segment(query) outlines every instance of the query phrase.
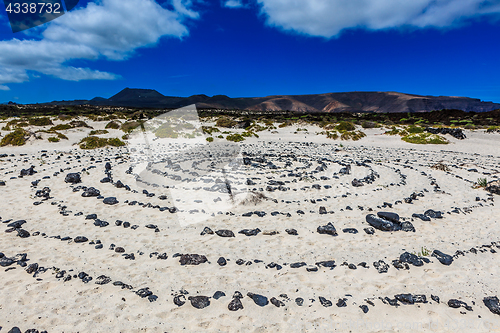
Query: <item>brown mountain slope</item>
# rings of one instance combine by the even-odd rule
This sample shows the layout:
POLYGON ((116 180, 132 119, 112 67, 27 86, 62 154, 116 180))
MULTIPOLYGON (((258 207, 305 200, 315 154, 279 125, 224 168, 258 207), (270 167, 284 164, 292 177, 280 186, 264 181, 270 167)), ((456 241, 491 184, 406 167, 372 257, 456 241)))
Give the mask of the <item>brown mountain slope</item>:
POLYGON ((195 95, 188 97, 177 97, 165 96, 155 90, 145 89, 134 89, 126 88, 119 93, 108 99, 101 98, 88 101, 72 101, 53 102, 47 104, 64 105, 86 104, 137 107, 168 108, 176 108, 192 104, 196 104, 198 108, 229 109, 264 111, 277 111, 281 110, 310 113, 315 112, 370 112, 383 113, 406 112, 422 112, 445 109, 456 109, 466 111, 482 112, 500 109, 500 103, 484 102, 478 99, 463 97, 433 96, 424 96, 394 92, 354 92, 301 95, 278 95, 263 97, 232 98, 224 95, 218 95, 210 97, 205 95, 195 95))

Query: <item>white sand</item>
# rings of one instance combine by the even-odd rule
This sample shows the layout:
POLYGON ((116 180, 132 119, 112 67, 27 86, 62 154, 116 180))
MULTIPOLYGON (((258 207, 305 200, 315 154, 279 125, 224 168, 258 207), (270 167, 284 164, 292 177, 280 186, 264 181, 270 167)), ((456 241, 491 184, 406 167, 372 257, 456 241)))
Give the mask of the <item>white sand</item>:
MULTIPOLYGON (((247 190, 263 188, 268 200, 246 205, 238 204, 229 209, 234 215, 218 214, 204 222, 183 224, 169 211, 126 205, 125 200, 171 207, 175 201, 168 190, 153 190, 155 197, 146 197, 132 175, 124 173, 130 167, 126 147, 82 152, 75 144, 91 130, 78 128, 62 132, 70 138, 57 143, 36 140, 23 147, 1 147, 0 152, 16 155, 0 159, 0 179, 7 183, 1 188, 0 215, 2 219, 27 220, 23 228, 31 233, 38 231, 49 236, 85 236, 90 240, 101 240, 103 247, 40 236, 24 238, 5 232, 6 224, 1 224, 0 249, 8 258, 26 252, 31 264, 79 273, 84 271, 94 278, 85 284, 78 277, 64 283, 51 268, 34 277, 17 264, 0 268, 0 325, 5 332, 17 325, 23 332, 30 328, 52 332, 332 332, 500 332, 500 316, 490 312, 481 301, 486 296, 500 296, 499 254, 488 251, 457 257, 449 267, 429 256, 431 263, 399 271, 390 263, 405 251, 418 253, 425 247, 431 252, 435 249, 451 255, 500 240, 499 208, 483 189, 473 189, 471 183, 482 177, 494 180, 500 169, 499 134, 466 131, 467 140, 458 140, 446 136, 452 144, 422 146, 405 143, 396 136, 381 135, 382 129, 365 130, 367 137, 357 142, 326 139, 324 135, 314 135, 320 129, 308 126, 308 133, 293 134, 295 127, 277 129, 278 133, 258 132, 259 138, 250 138, 241 144, 241 151, 261 156, 265 153, 296 156, 298 160, 288 157, 267 157, 278 169, 246 167, 246 178, 255 178, 256 185, 246 186, 247 190), (422 213, 428 209, 444 211, 444 218, 425 222, 415 217, 412 222, 417 232, 385 232, 376 230, 374 235, 365 234, 365 215, 379 211, 395 212, 410 221, 413 213, 422 213), (95 187, 106 197, 114 196, 120 201, 111 207, 92 197, 84 198, 63 181, 66 174, 79 171, 92 165, 97 167, 82 173, 82 186, 95 187), (326 171, 313 174, 316 180, 289 177, 286 171, 302 166, 309 172, 317 168, 321 158, 352 163, 351 174, 331 178, 342 166, 326 160, 326 171), (196 309, 188 302, 179 308, 172 300, 182 289, 191 295, 213 296, 219 289, 227 294, 203 309, 196 309), (378 299, 403 293, 424 294, 429 302, 393 307, 378 299), (174 253, 206 255, 209 262, 194 266, 181 266, 174 253), (100 181, 104 176, 104 163, 109 160, 112 166, 113 181, 119 180, 139 192, 135 193, 100 181), (271 304, 260 308, 247 296, 248 292, 276 298, 286 305, 278 308, 271 304), (132 291, 111 284, 99 285, 94 283, 100 274, 133 285, 132 291), (370 175, 370 168, 381 176, 371 184, 353 188, 350 181, 370 175), (231 229, 237 237, 229 238, 200 234, 206 225, 213 230, 231 229), (244 309, 230 312, 227 306, 236 290, 242 292, 244 309), (49 185, 52 198, 35 207, 35 191, 49 185), (332 222, 338 233, 337 237, 316 233, 316 227, 332 222), (269 177, 285 183, 287 191, 265 191, 269 177), (315 273, 305 269, 325 260, 336 260, 334 270, 322 267, 315 273), (446 303, 451 299, 459 299, 472 306, 473 311, 451 308, 446 303), (133 293, 147 286, 158 298, 154 303, 133 293), (111 243, 123 247, 126 254, 135 253, 135 260, 129 260, 109 249, 111 243), (100 228, 84 217, 92 212, 110 225, 100 228), (31 165, 35 165, 36 175, 9 179, 31 165), (383 259, 390 267, 387 273, 378 273, 372 263, 383 259), (411 204, 395 204, 414 193, 425 193, 411 204), (450 168, 450 173, 429 168, 440 160, 450 168), (262 229, 257 236, 248 237, 237 232, 243 229, 262 229), (117 219, 139 226, 136 230, 114 225, 117 219), (152 252, 167 253, 167 261, 149 257, 152 252), (343 262, 352 264, 367 263, 368 268, 349 269, 343 262), (334 306, 324 308, 317 299, 321 296, 331 301, 334 306), (250 265, 236 265, 238 259, 264 261, 250 265), (252 211, 266 211, 265 217, 240 215, 252 211), (221 256, 231 260, 223 268, 216 263, 221 256), (435 192, 429 177, 433 177, 443 192, 435 192), (347 298, 347 307, 336 307, 338 298, 347 298), (289 263, 306 262, 307 266, 290 269, 289 263), (320 205, 335 213, 318 215, 320 205), (282 265, 282 270, 264 267, 272 262, 282 265), (406 176, 405 185, 397 186, 401 179, 396 169, 406 176), (358 234, 343 233, 343 228, 357 228, 358 234), (287 235, 285 229, 296 228, 298 236, 287 235), (60 206, 67 206, 68 216, 60 215, 60 206), (147 223, 157 225, 159 232, 146 228, 147 223), (364 314, 358 306, 368 304, 369 312, 364 314), (376 208, 385 202, 393 204, 392 208, 376 208), (302 307, 295 303, 296 297, 305 299, 302 307), (42 179, 36 188, 30 187, 30 182, 42 179), (441 303, 431 300, 431 294, 440 297, 441 303), (368 167, 355 164, 369 159, 368 167), (41 157, 41 149, 48 149, 47 157, 41 157), (273 211, 292 214, 271 216, 273 211), (159 200, 161 193, 169 196, 168 200, 159 200), (277 235, 263 235, 270 231, 279 231, 277 235), (102 163, 90 162, 92 155, 102 163), (322 185, 319 190, 310 187, 314 184, 322 185), (456 206, 461 213, 450 213, 456 206), (287 160, 293 164, 284 168, 287 160)), ((106 122, 86 122, 96 129, 103 129, 106 122)), ((122 131, 111 130, 105 137, 121 137, 122 131)))

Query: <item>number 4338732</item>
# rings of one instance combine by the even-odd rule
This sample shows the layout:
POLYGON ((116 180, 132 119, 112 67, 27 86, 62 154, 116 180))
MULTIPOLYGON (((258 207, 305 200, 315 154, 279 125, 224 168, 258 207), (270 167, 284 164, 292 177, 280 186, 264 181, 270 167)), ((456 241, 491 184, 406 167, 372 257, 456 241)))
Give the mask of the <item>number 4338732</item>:
POLYGON ((30 14, 39 13, 52 13, 57 14, 61 13, 61 5, 58 3, 53 4, 51 3, 9 3, 6 9, 8 13, 20 14, 19 13, 25 14, 32 13, 30 14))

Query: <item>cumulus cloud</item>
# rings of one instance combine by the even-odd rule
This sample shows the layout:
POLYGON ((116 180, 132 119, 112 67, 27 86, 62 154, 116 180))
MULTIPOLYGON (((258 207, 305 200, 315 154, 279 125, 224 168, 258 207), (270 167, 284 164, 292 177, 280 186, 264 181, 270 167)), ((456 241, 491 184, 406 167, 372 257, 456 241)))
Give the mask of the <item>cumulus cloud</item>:
POLYGON ((29 79, 29 72, 37 72, 62 79, 75 81, 84 80, 111 80, 120 77, 116 74, 85 68, 80 68, 67 65, 72 60, 79 59, 94 60, 98 59, 117 60, 123 60, 131 57, 136 49, 155 45, 162 37, 167 36, 181 38, 188 35, 188 30, 184 24, 186 18, 194 19, 198 18, 198 14, 188 8, 192 5, 190 0, 172 0, 173 10, 169 10, 161 6, 153 0, 103 0, 99 2, 88 2, 87 7, 69 12, 48 24, 47 28, 41 33, 41 38, 24 40, 14 39, 0 42, 0 84, 25 82, 29 79))
POLYGON ((464 19, 482 15, 500 14, 500 0, 494 0, 295 0, 291 1, 285 0, 256 0, 261 8, 261 12, 266 18, 267 24, 286 30, 308 35, 330 38, 339 34, 342 30, 352 28, 362 28, 374 30, 396 28, 407 26, 411 26, 419 28, 432 27, 447 27, 457 23, 464 19))
POLYGON ((243 7, 243 4, 241 0, 228 0, 223 3, 224 7, 233 8, 239 8, 243 7))

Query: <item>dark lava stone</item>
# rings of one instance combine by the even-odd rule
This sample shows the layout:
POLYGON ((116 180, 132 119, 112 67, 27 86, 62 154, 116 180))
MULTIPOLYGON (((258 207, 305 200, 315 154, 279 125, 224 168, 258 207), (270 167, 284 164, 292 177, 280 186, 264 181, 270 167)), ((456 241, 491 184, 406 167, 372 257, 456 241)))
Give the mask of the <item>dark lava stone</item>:
POLYGON ((375 232, 374 228, 370 227, 362 229, 366 232, 364 233, 366 233, 370 235, 374 234, 375 232))
POLYGON ((243 234, 247 236, 255 236, 262 231, 258 228, 255 229, 244 229, 238 232, 238 233, 243 234))
POLYGON ((337 303, 336 302, 337 307, 345 307, 347 306, 346 301, 347 299, 345 298, 341 298, 343 299, 339 299, 337 303))
POLYGON ((344 228, 342 231, 345 233, 357 234, 358 232, 358 230, 354 228, 344 228))
POLYGON ((440 263, 444 265, 450 265, 453 261, 453 257, 438 250, 434 250, 432 254, 431 254, 432 256, 437 258, 440 263))
POLYGON ((30 237, 30 233, 27 231, 23 229, 19 229, 18 231, 17 229, 18 235, 16 235, 22 238, 26 238, 30 237))
POLYGON ((379 260, 378 262, 374 262, 373 265, 377 270, 380 273, 387 273, 388 269, 389 269, 389 265, 384 262, 385 261, 379 260))
POLYGON ((364 313, 367 313, 369 310, 368 306, 366 305, 361 305, 359 306, 364 313))
POLYGON ((111 282, 111 278, 108 277, 104 275, 102 275, 96 278, 96 282, 95 283, 99 285, 103 285, 108 283, 111 282))
POLYGON ((178 306, 181 306, 185 304, 185 296, 183 295, 176 295, 174 298, 174 304, 178 306))
POLYGON ((205 227, 201 233, 200 235, 210 234, 214 234, 214 232, 209 227, 205 227))
POLYGON ((218 236, 223 237, 235 237, 234 233, 231 230, 223 229, 215 232, 218 236))
POLYGON ((187 299, 191 301, 191 305, 196 308, 198 309, 202 309, 209 306, 210 304, 210 302, 209 297, 205 296, 191 296, 187 299))
POLYGON ((395 213, 389 212, 379 212, 377 213, 378 217, 379 217, 392 222, 394 223, 398 223, 400 219, 399 215, 395 213))
POLYGON ((97 219, 97 214, 90 214, 86 216, 86 220, 93 219, 95 219, 93 220, 97 219))
POLYGON ((328 307, 332 306, 332 302, 321 296, 319 296, 319 300, 322 306, 323 305, 324 307, 328 307))
POLYGON ((299 306, 302 306, 304 302, 304 299, 299 297, 295 299, 295 303, 299 306))
POLYGON ((399 259, 401 262, 405 262, 411 264, 415 266, 421 266, 423 265, 423 261, 417 256, 414 254, 407 252, 403 252, 405 253, 401 254, 399 259))
POLYGON ((216 291, 213 296, 214 299, 217 300, 222 297, 226 296, 226 294, 224 292, 220 291, 216 291))
POLYGON ((31 274, 37 271, 38 269, 38 264, 36 263, 32 263, 34 264, 30 264, 26 270, 27 273, 30 274, 31 274))
POLYGON ((153 295, 153 294, 149 289, 149 287, 144 287, 146 288, 142 288, 136 291, 135 293, 142 298, 144 298, 153 295))
POLYGON ((115 198, 117 197, 108 197, 103 200, 104 205, 105 204, 112 205, 119 203, 117 199, 115 198))
POLYGON ((236 311, 244 308, 241 302, 240 298, 233 298, 231 302, 228 305, 228 309, 231 311, 236 311))
POLYGON ((286 232, 290 235, 298 235, 297 230, 293 229, 286 229, 285 232, 286 232))
POLYGON ((124 253, 125 251, 126 250, 122 247, 116 247, 115 250, 116 253, 124 253))
POLYGON ((277 307, 279 308, 280 306, 284 306, 285 304, 281 301, 277 299, 274 297, 273 296, 270 300, 271 304, 272 304, 277 307))
POLYGON ((317 232, 321 234, 328 234, 333 236, 337 236, 338 235, 335 228, 331 222, 328 223, 328 224, 324 226, 320 226, 317 228, 317 232))
POLYGON ((7 332, 9 333, 22 333, 20 329, 17 327, 13 327, 12 329, 7 332))
POLYGON ((371 226, 379 230, 384 231, 393 231, 394 229, 394 224, 390 221, 379 217, 373 214, 368 214, 365 219, 371 226))
POLYGON ((217 262, 220 266, 225 266, 227 263, 226 259, 224 257, 220 257, 217 262))
POLYGON ((485 297, 483 300, 483 302, 488 309, 493 313, 499 315, 500 315, 500 306, 498 297, 494 296, 488 296, 490 297, 485 297))
POLYGON ((66 183, 70 183, 74 184, 81 183, 81 178, 79 173, 70 173, 66 175, 65 180, 66 183))
POLYGON ((293 268, 298 268, 308 265, 304 262, 296 262, 298 263, 294 263, 290 264, 290 267, 293 268))
POLYGON ((208 261, 206 257, 207 256, 195 254, 182 254, 180 258, 180 264, 183 265, 198 265, 202 263, 204 263, 208 261))
POLYGON ((253 299, 253 300, 257 305, 262 307, 267 305, 269 302, 267 298, 267 297, 249 292, 248 294, 247 292, 247 296, 253 299))
POLYGON ((74 242, 77 243, 81 243, 86 242, 89 240, 84 236, 78 236, 74 238, 74 242))

